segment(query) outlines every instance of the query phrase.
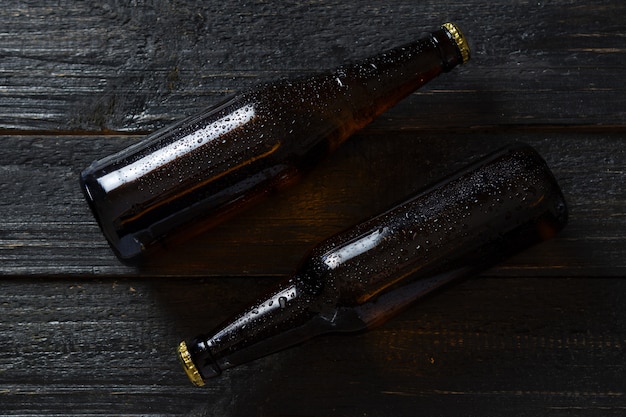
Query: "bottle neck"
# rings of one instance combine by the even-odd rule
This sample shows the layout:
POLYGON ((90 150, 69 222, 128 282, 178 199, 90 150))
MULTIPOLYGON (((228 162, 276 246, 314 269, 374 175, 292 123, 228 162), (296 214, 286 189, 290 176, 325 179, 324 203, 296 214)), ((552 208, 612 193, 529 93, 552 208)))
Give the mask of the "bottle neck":
POLYGON ((338 128, 335 134, 330 135, 329 144, 331 149, 336 148, 355 131, 362 128, 410 94, 441 74, 465 62, 464 55, 459 45, 465 45, 458 42, 447 28, 443 28, 428 34, 416 41, 350 65, 346 65, 326 75, 320 80, 319 85, 335 84, 339 86, 333 104, 329 106, 321 106, 325 111, 324 118, 335 121, 338 128))
POLYGON ((460 44, 459 38, 451 31, 450 27, 445 26, 438 30, 432 33, 432 39, 438 49, 443 62, 443 69, 446 73, 458 65, 464 64, 469 58, 469 50, 467 50, 467 55, 464 49, 464 44, 460 44))
POLYGON ((327 310, 321 305, 325 279, 321 277, 315 277, 305 272, 290 278, 268 296, 264 297, 230 320, 209 336, 199 336, 188 345, 189 354, 200 376, 204 379, 219 375, 221 371, 259 358, 302 342, 317 335, 331 331, 342 330, 337 328, 339 316, 336 312, 336 305, 329 304, 327 310))

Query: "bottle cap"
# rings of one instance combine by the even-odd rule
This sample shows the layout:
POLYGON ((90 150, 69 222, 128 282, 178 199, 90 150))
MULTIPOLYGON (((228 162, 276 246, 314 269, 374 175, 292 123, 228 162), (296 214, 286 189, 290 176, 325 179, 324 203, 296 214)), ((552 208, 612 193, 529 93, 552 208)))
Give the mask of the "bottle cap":
POLYGON ((183 340, 179 345, 177 350, 178 356, 188 377, 195 386, 201 387, 205 385, 205 383, 203 379, 195 365, 188 350, 186 343, 183 340))
POLYGON ((456 44, 458 48, 462 58, 462 64, 465 64, 470 58, 470 50, 469 45, 465 37, 459 29, 457 25, 449 22, 442 25, 442 26, 450 35, 456 44))

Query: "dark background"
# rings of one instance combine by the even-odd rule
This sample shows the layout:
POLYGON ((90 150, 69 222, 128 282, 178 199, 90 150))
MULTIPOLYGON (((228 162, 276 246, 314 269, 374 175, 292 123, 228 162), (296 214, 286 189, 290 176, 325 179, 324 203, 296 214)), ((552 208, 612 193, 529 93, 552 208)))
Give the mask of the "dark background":
POLYGON ((383 2, 293 1, 28 1, 4 0, 0 12, 0 415, 223 416, 602 416, 626 414, 626 279, 625 205, 626 125, 626 4, 621 1, 391 1, 383 2), (78 173, 92 161, 134 143, 147 133, 222 100, 228 94, 263 81, 324 70, 410 41, 447 21, 455 21, 469 38, 474 58, 466 65, 433 81, 358 133, 297 185, 206 234, 166 253, 141 269, 121 265, 110 251, 83 199, 77 183, 78 173), (376 212, 492 150, 516 140, 534 145, 550 164, 570 204, 570 225, 556 238, 531 249, 469 281, 428 298, 376 330, 360 335, 323 337, 223 374, 204 389, 191 387, 174 354, 178 341, 209 330, 290 272, 314 243, 376 212))

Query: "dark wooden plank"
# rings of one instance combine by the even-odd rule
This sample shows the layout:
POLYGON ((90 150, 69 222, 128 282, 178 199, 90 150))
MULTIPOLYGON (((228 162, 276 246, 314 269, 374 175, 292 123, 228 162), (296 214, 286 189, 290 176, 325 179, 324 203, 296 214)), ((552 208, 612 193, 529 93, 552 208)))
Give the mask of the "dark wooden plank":
POLYGON ((235 3, 193 1, 175 2, 159 1, 126 3, 108 0, 95 4, 62 0, 51 4, 6 0, 0 12, 0 81, 2 97, 0 104, 0 128, 24 130, 83 131, 149 131, 215 103, 229 93, 266 80, 329 68, 406 42, 448 20, 457 21, 470 38, 474 52, 472 63, 437 80, 378 120, 378 127, 419 126, 431 128, 531 124, 622 125, 626 108, 624 101, 623 64, 626 52, 623 43, 625 4, 616 1, 516 2, 505 7, 497 3, 458 0, 416 2, 404 0, 368 5, 352 2, 316 1, 282 3, 279 7, 265 2, 235 3))
POLYGON ((626 245, 624 239, 626 195, 622 180, 626 169, 626 149, 622 132, 534 131, 458 134, 368 131, 353 138, 299 184, 263 202, 257 209, 236 218, 206 234, 160 254, 139 271, 120 264, 108 247, 84 201, 77 183, 78 172, 98 156, 107 154, 136 140, 131 137, 96 137, 84 139, 71 136, 47 137, 1 137, 8 146, 0 155, 2 221, 0 225, 0 273, 7 275, 115 275, 138 274, 157 276, 285 275, 293 270, 302 256, 317 242, 390 206, 412 192, 460 168, 471 160, 507 143, 519 140, 533 144, 548 161, 559 180, 569 202, 571 213, 570 224, 558 238, 519 256, 494 272, 499 275, 570 275, 618 276, 625 274, 626 245))
POLYGON ((205 390, 190 387, 172 352, 179 339, 211 328, 265 289, 273 281, 263 278, 116 280, 35 279, 29 282, 6 278, 0 281, 0 344, 0 401, 3 415, 137 415, 160 416, 341 415, 414 416, 417 408, 424 415, 518 415, 593 416, 622 415, 626 404, 623 380, 626 364, 623 347, 626 342, 625 279, 476 278, 427 299, 381 327, 364 334, 321 337, 300 346, 229 371, 210 382, 205 390))
POLYGON ((624 415, 626 408, 624 387, 626 331, 625 288, 625 170, 624 3, 616 0, 488 3, 473 0, 360 2, 315 1, 269 2, 146 1, 50 2, 6 0, 0 10, 0 379, 0 414, 10 416, 236 416, 269 415, 296 416, 362 415, 599 416, 624 415), (438 79, 397 106, 352 139, 299 184, 213 231, 168 252, 140 270, 122 266, 110 252, 77 188, 77 173, 94 159, 123 148, 150 131, 221 100, 227 94, 262 81, 318 71, 403 43, 447 20, 456 21, 470 38, 474 54, 470 64, 438 79), (314 242, 386 207, 413 190, 450 173, 473 158, 514 140, 530 142, 545 156, 565 191, 571 210, 571 222, 561 235, 468 281, 430 297, 383 326, 368 333, 324 337, 225 373, 200 391, 190 386, 173 353, 178 340, 209 330, 291 271, 314 242))

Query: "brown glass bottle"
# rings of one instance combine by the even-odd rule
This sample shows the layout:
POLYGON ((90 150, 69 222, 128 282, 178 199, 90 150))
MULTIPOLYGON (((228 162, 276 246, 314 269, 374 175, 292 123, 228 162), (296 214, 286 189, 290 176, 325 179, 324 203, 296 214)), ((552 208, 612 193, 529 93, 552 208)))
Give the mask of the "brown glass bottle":
POLYGON ((119 258, 128 261, 134 260, 167 237, 174 235, 193 224, 195 229, 205 228, 220 222, 231 213, 245 208, 268 192, 289 184, 357 130, 429 80, 469 59, 469 50, 463 37, 454 24, 445 24, 438 30, 413 43, 391 50, 377 56, 321 74, 263 85, 251 91, 240 93, 224 102, 182 122, 148 136, 145 140, 118 153, 95 162, 81 173, 81 185, 102 230, 119 258))
POLYGON ((181 342, 178 352, 189 377, 197 385, 203 385, 206 378, 218 375, 222 371, 301 342, 322 333, 364 330, 382 322, 417 298, 443 285, 475 273, 528 246, 548 238, 564 227, 567 221, 566 204, 557 183, 542 158, 529 146, 520 144, 501 150, 427 190, 416 194, 394 208, 324 241, 313 249, 294 275, 208 336, 199 336, 189 343, 181 342))

